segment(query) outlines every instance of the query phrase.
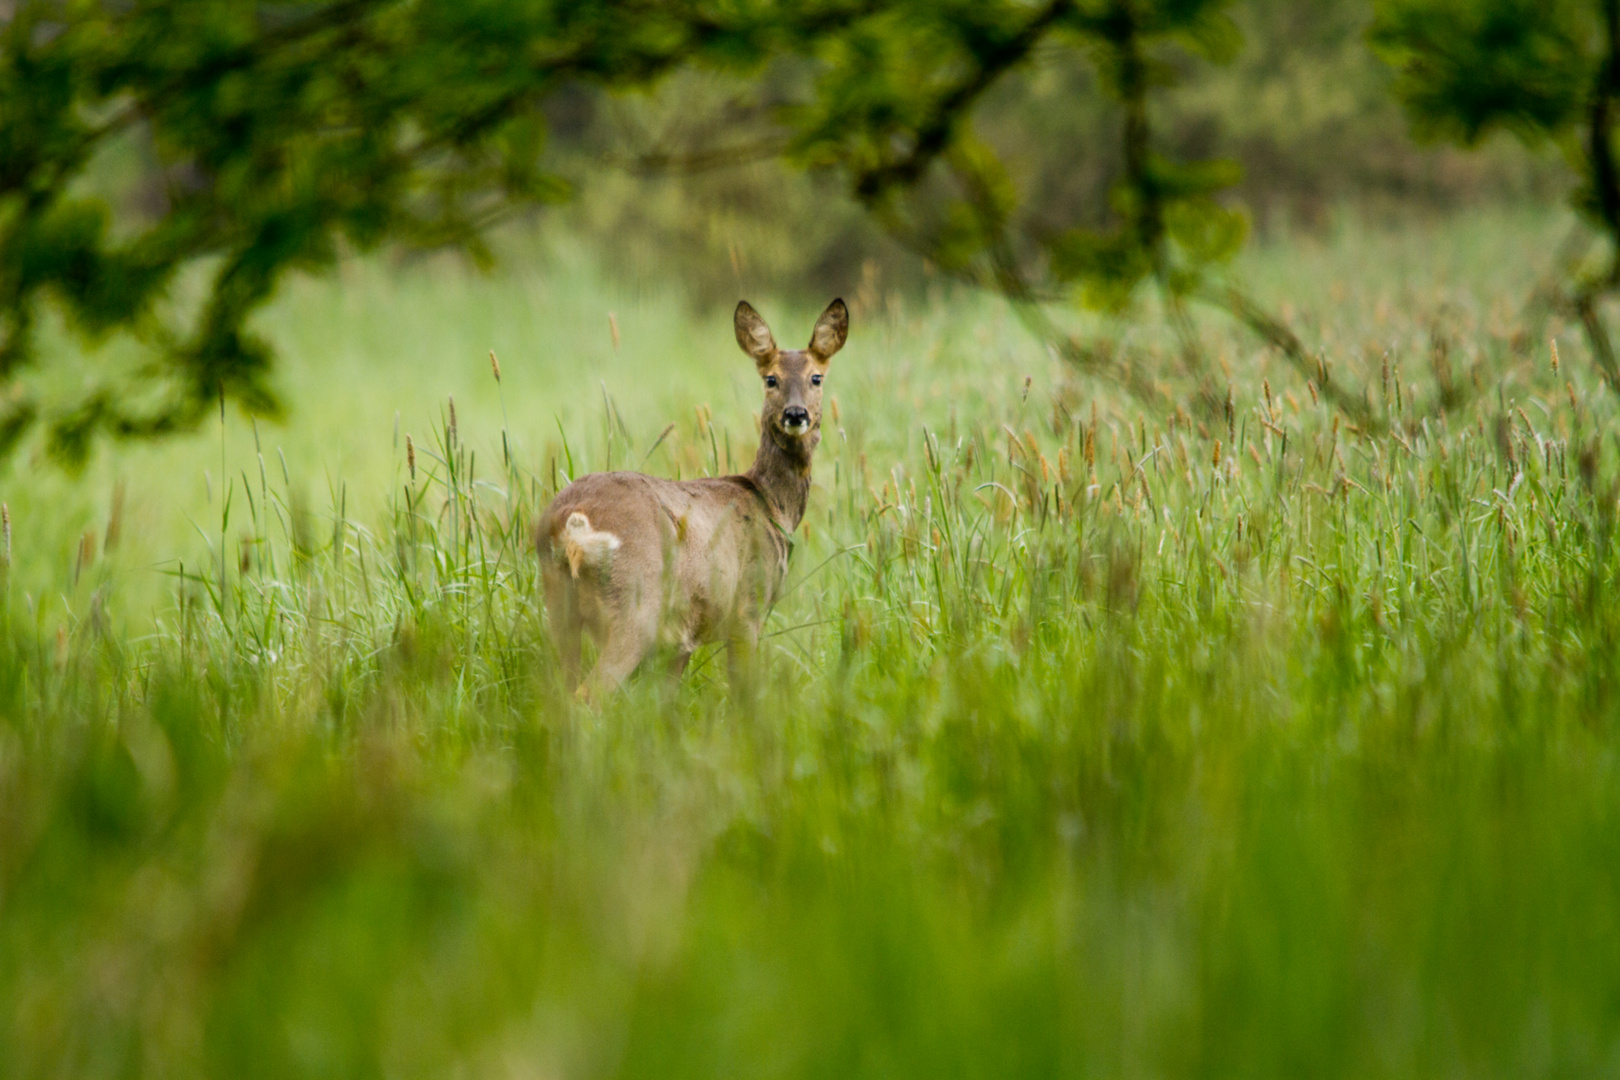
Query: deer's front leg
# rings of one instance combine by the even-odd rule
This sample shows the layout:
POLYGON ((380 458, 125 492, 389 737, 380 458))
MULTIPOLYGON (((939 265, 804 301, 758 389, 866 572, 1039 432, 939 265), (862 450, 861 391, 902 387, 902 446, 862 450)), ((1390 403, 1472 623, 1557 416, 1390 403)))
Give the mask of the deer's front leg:
POLYGON ((740 619, 727 639, 728 655, 728 674, 734 700, 751 704, 757 696, 760 679, 760 657, 759 652, 760 624, 752 619, 740 619))

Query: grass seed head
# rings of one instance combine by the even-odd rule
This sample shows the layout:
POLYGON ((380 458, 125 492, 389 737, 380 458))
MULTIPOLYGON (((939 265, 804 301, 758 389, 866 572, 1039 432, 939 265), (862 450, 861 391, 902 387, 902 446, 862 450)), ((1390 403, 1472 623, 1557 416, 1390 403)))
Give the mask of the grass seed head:
POLYGON ((414 482, 416 475, 416 457, 413 440, 411 436, 408 432, 405 437, 407 462, 411 481, 414 482))
POLYGON ((1578 458, 1578 471, 1583 485, 1589 490, 1594 490, 1596 486, 1600 452, 1600 443, 1595 439, 1582 446, 1578 458))
POLYGON ((73 580, 76 584, 83 571, 92 563, 94 556, 94 534, 87 530, 80 535, 73 576, 73 580))
POLYGON ((125 499, 125 488, 121 479, 114 487, 111 507, 102 549, 109 552, 115 549, 120 541, 125 499))
POLYGON ((1559 372, 1559 366, 1560 362, 1558 348, 1556 339, 1552 339, 1550 343, 1550 360, 1552 373, 1557 376, 1559 372))
POLYGON ((498 385, 501 381, 501 370, 495 350, 491 349, 489 354, 493 375, 498 385))

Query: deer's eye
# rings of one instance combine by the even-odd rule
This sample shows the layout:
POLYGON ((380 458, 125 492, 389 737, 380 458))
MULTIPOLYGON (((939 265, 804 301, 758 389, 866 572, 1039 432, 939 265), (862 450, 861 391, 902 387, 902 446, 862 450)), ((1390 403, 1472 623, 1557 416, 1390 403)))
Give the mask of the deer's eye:
POLYGON ((777 387, 779 381, 777 376, 773 375, 767 375, 764 381, 767 388, 773 389, 777 387))
POLYGON ((812 374, 811 380, 812 385, 819 386, 822 384, 823 378, 822 374, 812 374))

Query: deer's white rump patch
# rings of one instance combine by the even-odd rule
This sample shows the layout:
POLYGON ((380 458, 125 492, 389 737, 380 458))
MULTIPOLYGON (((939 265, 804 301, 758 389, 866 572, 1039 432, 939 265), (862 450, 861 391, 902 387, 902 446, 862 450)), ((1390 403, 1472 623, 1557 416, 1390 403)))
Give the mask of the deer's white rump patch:
POLYGON ((583 570, 604 571, 610 566, 614 552, 621 546, 621 539, 611 532, 594 530, 587 516, 583 513, 576 511, 570 514, 565 525, 564 549, 572 577, 577 579, 583 570))

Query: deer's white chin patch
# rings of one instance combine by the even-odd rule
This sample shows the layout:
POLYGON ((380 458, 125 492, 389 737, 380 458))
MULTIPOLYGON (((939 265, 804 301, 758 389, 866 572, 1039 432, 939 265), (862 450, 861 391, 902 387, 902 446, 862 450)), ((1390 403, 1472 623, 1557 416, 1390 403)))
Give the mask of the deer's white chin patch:
POLYGON ((793 423, 784 421, 782 425, 783 431, 789 435, 798 436, 805 434, 810 430, 812 425, 808 420, 800 423, 793 423))

